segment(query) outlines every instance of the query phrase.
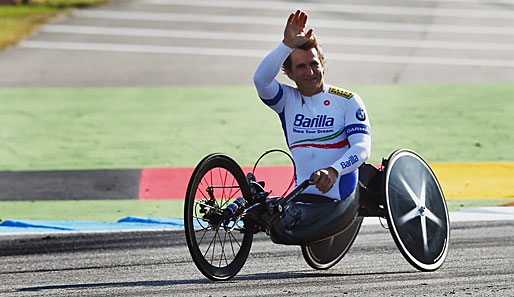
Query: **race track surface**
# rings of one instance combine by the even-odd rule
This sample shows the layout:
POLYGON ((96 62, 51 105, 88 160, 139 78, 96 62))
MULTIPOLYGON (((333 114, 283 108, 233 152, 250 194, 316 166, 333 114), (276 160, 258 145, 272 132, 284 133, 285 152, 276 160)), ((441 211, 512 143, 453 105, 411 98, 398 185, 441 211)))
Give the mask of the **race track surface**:
POLYGON ((228 85, 251 85, 254 71, 265 55, 279 44, 287 17, 290 12, 300 8, 309 12, 308 27, 312 27, 324 46, 328 65, 326 76, 327 82, 340 86, 352 84, 408 84, 511 83, 514 75, 514 2, 510 0, 487 1, 471 0, 446 1, 432 0, 409 0, 387 1, 380 0, 312 1, 308 2, 240 0, 223 1, 145 0, 112 0, 109 4, 92 9, 76 11, 72 17, 63 17, 41 28, 39 32, 11 49, 0 53, 0 87, 93 86, 228 85))
POLYGON ((27 244, 16 249, 8 247, 5 240, 1 242, 2 250, 24 255, 0 256, 0 296, 203 296, 405 296, 514 296, 514 233, 514 221, 456 223, 452 225, 451 240, 448 258, 438 271, 427 273, 417 271, 405 260, 397 249, 388 231, 377 225, 363 226, 353 246, 343 260, 330 270, 322 271, 312 270, 304 261, 299 247, 275 245, 263 234, 256 237, 246 264, 235 278, 226 282, 210 282, 196 268, 190 257, 181 232, 151 232, 126 234, 86 236, 79 235, 36 238, 10 238, 14 241, 21 240, 27 244))

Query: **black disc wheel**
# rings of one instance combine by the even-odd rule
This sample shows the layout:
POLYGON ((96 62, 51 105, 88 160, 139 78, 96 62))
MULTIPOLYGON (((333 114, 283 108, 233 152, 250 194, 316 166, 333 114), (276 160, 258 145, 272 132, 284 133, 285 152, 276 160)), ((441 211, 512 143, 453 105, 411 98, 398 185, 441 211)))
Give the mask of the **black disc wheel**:
POLYGON ((434 173, 426 162, 415 152, 408 150, 398 150, 391 155, 386 168, 385 183, 385 193, 388 225, 394 241, 408 262, 421 271, 432 271, 437 269, 442 265, 446 258, 449 245, 450 233, 449 217, 446 203, 443 193, 434 173))
POLYGON ((359 231, 363 217, 357 217, 351 225, 347 229, 340 233, 318 242, 307 245, 302 245, 301 248, 303 257, 310 267, 319 270, 325 270, 330 268, 337 264, 345 255, 353 243, 359 231))
POLYGON ((251 247, 253 232, 246 232, 241 217, 242 206, 229 216, 227 216, 227 207, 232 204, 237 198, 242 197, 247 201, 251 196, 249 186, 243 171, 235 161, 226 155, 218 154, 213 154, 204 158, 196 167, 189 182, 184 207, 184 215, 186 239, 190 253, 198 269, 207 277, 212 280, 228 280, 238 273, 247 259, 251 247))

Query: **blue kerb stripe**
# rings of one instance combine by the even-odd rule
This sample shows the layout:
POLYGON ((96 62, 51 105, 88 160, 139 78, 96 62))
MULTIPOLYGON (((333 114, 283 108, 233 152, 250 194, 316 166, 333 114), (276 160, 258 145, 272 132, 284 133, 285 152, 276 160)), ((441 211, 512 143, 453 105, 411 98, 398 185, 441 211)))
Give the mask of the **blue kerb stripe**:
MULTIPOLYGON (((110 230, 153 229, 169 229, 184 228, 184 219, 180 218, 132 217, 128 217, 115 222, 102 222, 80 221, 58 221, 36 220, 8 220, 0 223, 0 234, 7 232, 30 232, 53 231, 85 231, 110 230)), ((195 228, 206 227, 196 220, 193 223, 195 228)))
POLYGON ((118 220, 118 223, 135 223, 156 224, 160 224, 169 225, 180 226, 180 227, 184 226, 184 220, 182 219, 174 218, 170 218, 148 217, 127 217, 122 219, 118 220))
POLYGON ((270 99, 265 99, 261 97, 260 98, 266 105, 271 106, 275 105, 279 102, 283 95, 283 90, 281 85, 279 85, 279 90, 277 94, 274 98, 270 99))
POLYGON ((8 220, 3 222, 2 222, 1 226, 4 227, 28 228, 46 229, 59 230, 74 230, 71 228, 60 226, 56 226, 52 224, 46 224, 46 226, 43 222, 45 221, 32 221, 12 220, 8 220))
POLYGON ((347 135, 347 137, 354 134, 360 133, 370 135, 370 127, 364 124, 352 124, 345 127, 345 131, 347 135))

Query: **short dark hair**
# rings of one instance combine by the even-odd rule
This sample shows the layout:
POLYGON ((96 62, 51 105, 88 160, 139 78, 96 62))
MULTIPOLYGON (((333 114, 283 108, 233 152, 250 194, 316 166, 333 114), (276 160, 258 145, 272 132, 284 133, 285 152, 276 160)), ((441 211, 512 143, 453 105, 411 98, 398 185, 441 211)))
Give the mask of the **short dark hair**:
MULTIPOLYGON (((313 48, 315 48, 322 66, 324 68, 326 67, 326 63, 324 55, 321 46, 314 35, 312 35, 309 39, 308 41, 301 45, 296 47, 298 49, 306 50, 310 50, 313 48)), ((289 55, 282 65, 282 71, 286 72, 286 70, 290 72, 292 71, 292 66, 291 55, 289 55)))

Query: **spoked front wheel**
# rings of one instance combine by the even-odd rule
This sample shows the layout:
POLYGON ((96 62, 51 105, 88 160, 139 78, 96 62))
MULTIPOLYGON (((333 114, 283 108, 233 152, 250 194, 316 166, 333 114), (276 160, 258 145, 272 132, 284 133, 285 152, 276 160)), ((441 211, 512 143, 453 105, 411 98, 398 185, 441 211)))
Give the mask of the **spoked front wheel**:
POLYGON ((241 211, 244 206, 234 207, 236 198, 242 197, 247 201, 251 196, 249 186, 243 171, 235 161, 226 155, 218 154, 213 154, 204 158, 195 169, 189 182, 184 207, 184 215, 186 239, 190 253, 198 269, 207 277, 212 280, 228 280, 238 273, 247 259, 251 247, 253 232, 247 232, 241 219, 241 211))
POLYGON ((433 172, 425 161, 417 154, 409 150, 398 150, 390 156, 385 173, 385 194, 388 224, 393 239, 407 261, 421 271, 432 271, 438 269, 444 262, 448 251, 450 236, 449 217, 445 199, 440 186, 433 172))

